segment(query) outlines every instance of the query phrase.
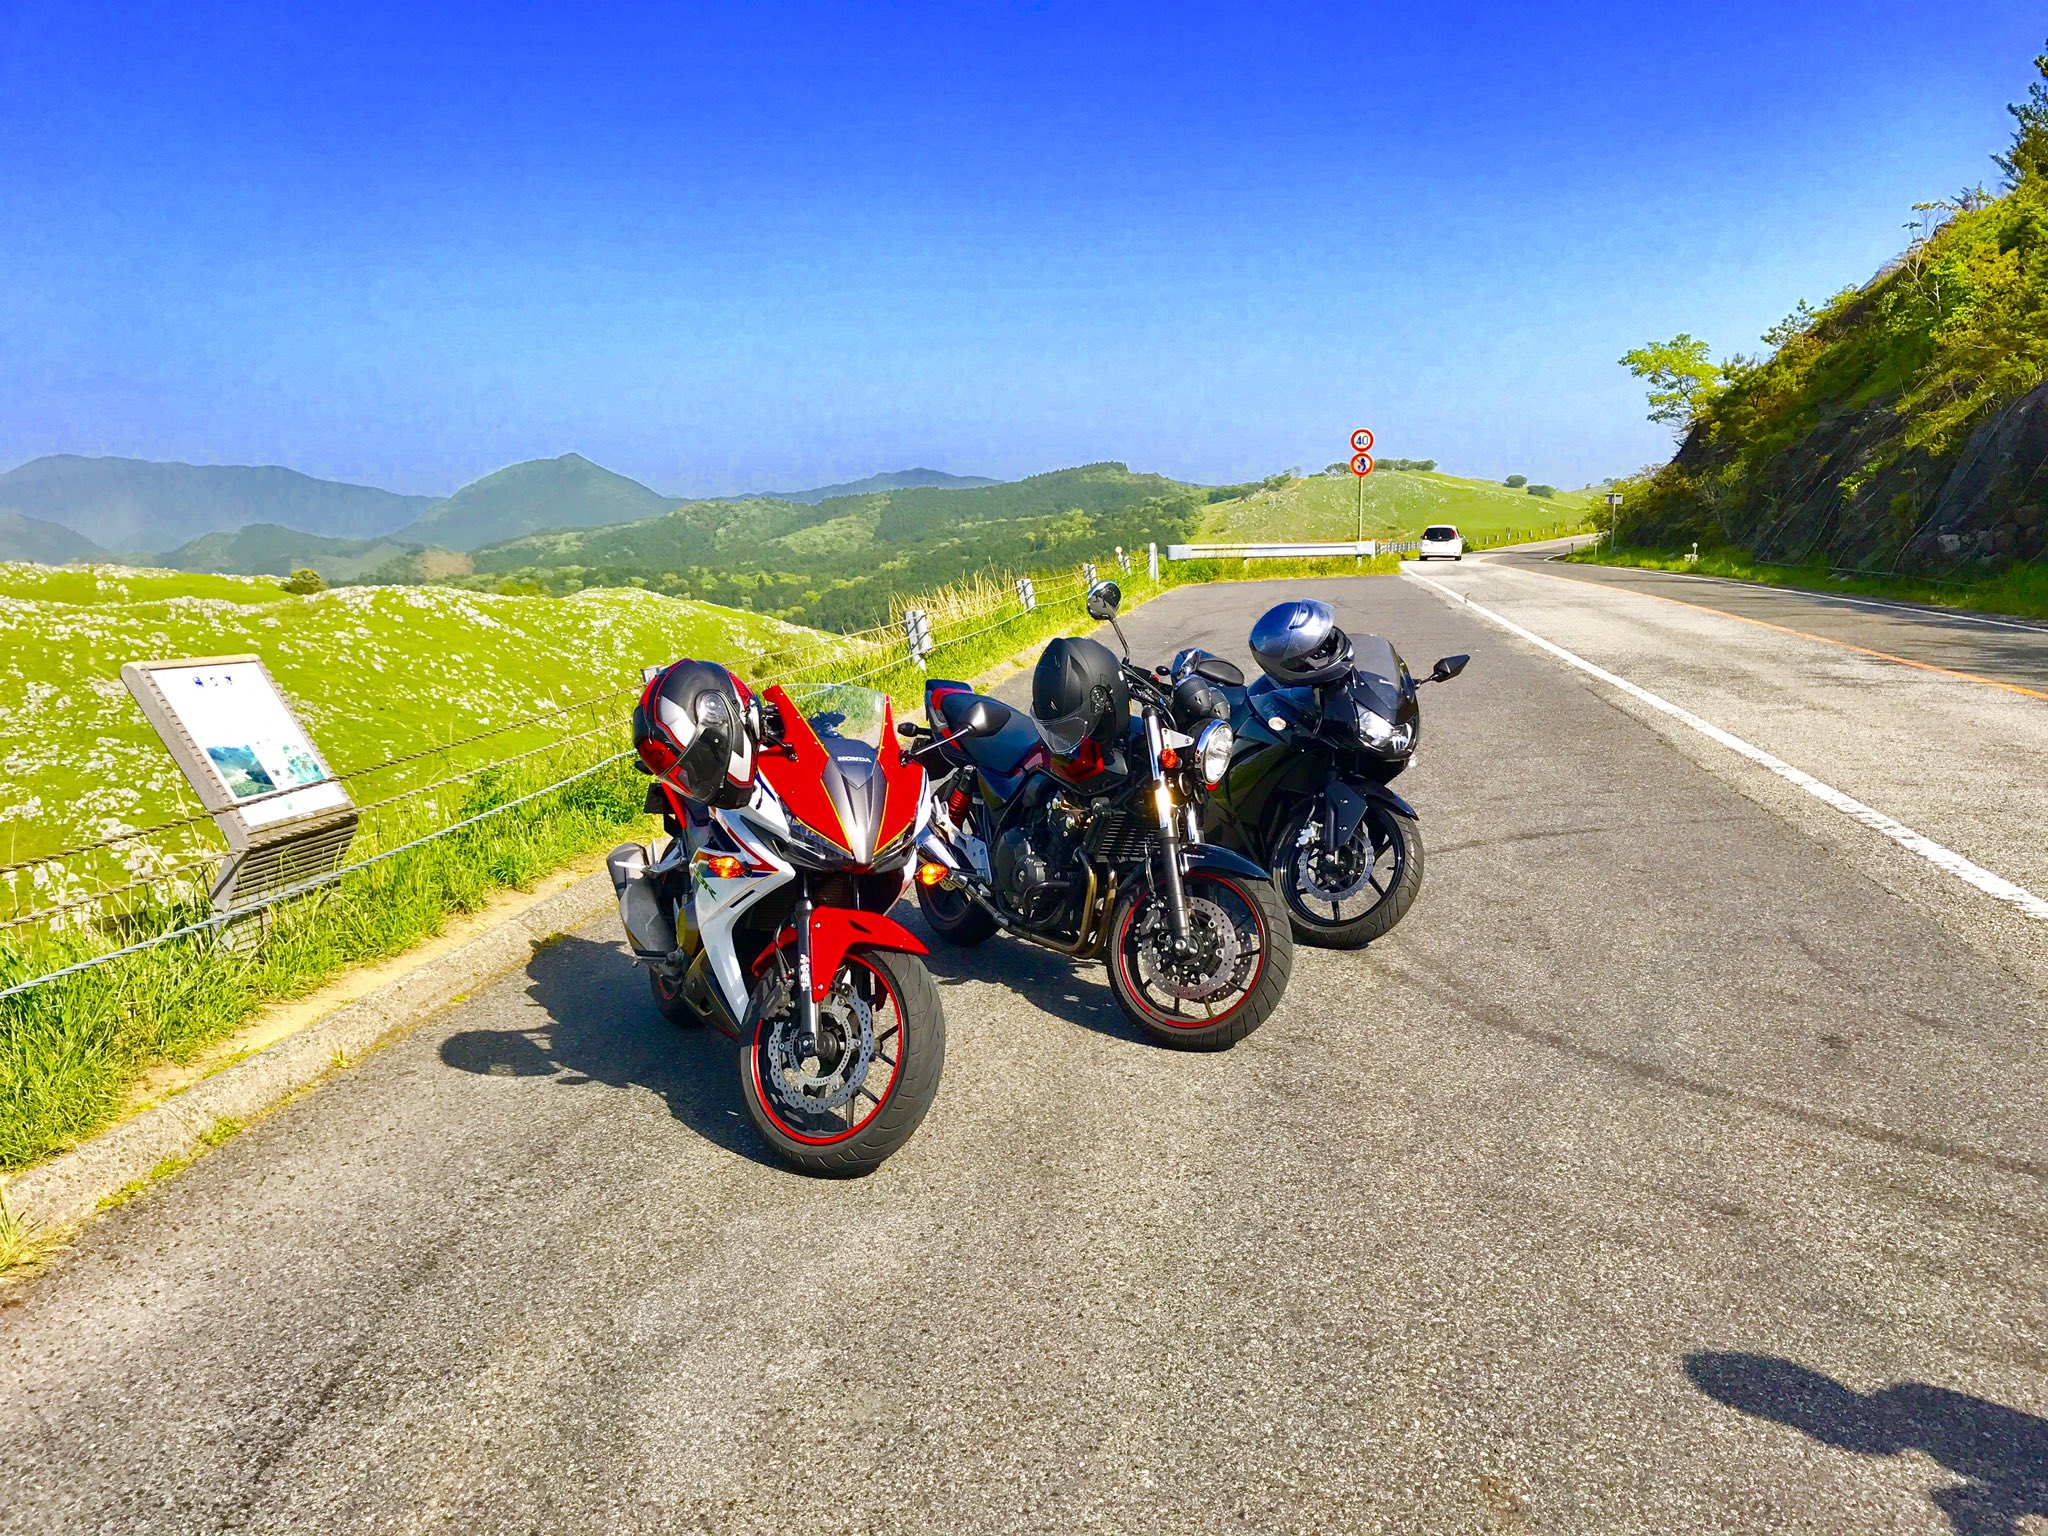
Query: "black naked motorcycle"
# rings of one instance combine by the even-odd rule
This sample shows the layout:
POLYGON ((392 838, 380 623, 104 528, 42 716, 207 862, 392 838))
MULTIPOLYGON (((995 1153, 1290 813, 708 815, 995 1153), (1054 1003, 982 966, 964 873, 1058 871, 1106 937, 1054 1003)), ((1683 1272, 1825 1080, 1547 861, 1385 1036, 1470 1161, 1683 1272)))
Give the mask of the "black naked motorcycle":
POLYGON ((1388 932, 1407 913, 1421 886, 1425 858, 1415 810, 1388 786, 1413 758, 1420 732, 1419 686, 1456 677, 1470 660, 1465 654, 1442 658, 1419 683, 1389 641, 1378 635, 1346 636, 1328 603, 1303 599, 1271 608, 1253 627, 1249 644, 1264 674, 1247 689, 1237 668, 1197 649, 1178 654, 1169 674, 1176 685, 1201 674, 1216 680, 1219 663, 1231 676, 1217 682, 1235 735, 1230 768, 1206 804, 1202 829, 1214 843, 1243 852, 1271 869, 1298 941, 1329 948, 1359 948, 1388 932))
MULTIPOLYGON (((1282 905, 1265 870, 1242 855, 1203 842, 1198 807, 1230 762, 1230 726, 1187 707, 1193 695, 1213 693, 1212 674, 1231 668, 1191 663, 1192 686, 1175 687, 1161 669, 1146 672, 1094 640, 1062 638, 1049 644, 1036 667, 1030 716, 946 679, 927 683, 927 727, 904 726, 931 778, 932 815, 919 847, 945 874, 932 880, 920 871, 918 898, 926 920, 942 940, 972 946, 1003 930, 1079 958, 1105 957, 1114 996, 1125 1014, 1152 1038, 1181 1049, 1224 1049, 1257 1028, 1278 1004, 1291 970, 1293 943, 1282 905)), ((1088 612, 1114 625, 1121 594, 1115 583, 1101 582, 1088 595, 1088 612)))

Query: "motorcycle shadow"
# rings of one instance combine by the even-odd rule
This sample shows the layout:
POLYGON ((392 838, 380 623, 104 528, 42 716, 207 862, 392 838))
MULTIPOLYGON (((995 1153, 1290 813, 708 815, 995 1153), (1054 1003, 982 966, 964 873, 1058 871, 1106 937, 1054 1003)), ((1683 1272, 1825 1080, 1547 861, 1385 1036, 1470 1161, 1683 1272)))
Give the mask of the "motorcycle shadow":
POLYGON ((979 946, 965 949, 951 946, 938 938, 912 906, 907 916, 899 909, 896 915, 931 947, 926 966, 943 989, 962 982, 982 982, 1006 988, 1035 1007, 1063 1021, 1114 1039, 1152 1048, 1154 1044, 1130 1022, 1115 1002, 1101 960, 1079 961, 1027 941, 999 934, 979 946))
POLYGON ((567 935, 536 946, 527 968, 527 997, 544 1012, 546 1020, 521 1028, 463 1030, 449 1036, 439 1047, 443 1063, 458 1070, 483 1075, 553 1078, 564 1087, 643 1088, 658 1094, 676 1120, 721 1148, 768 1167, 783 1168, 754 1132, 739 1094, 732 1043, 712 1029, 677 1027, 659 1015, 642 972, 615 945, 567 935))

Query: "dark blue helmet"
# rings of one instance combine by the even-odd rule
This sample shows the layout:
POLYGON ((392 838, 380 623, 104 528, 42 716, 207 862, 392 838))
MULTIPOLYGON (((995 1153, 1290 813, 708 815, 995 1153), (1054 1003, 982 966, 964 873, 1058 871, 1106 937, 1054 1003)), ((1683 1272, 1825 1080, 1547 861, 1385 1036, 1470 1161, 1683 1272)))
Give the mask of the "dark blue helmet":
POLYGON ((1337 623, 1332 606, 1319 600, 1303 599, 1280 604, 1266 611, 1251 629, 1250 646, 1262 670, 1276 682, 1285 686, 1313 686, 1337 680, 1351 672, 1353 645, 1337 623))

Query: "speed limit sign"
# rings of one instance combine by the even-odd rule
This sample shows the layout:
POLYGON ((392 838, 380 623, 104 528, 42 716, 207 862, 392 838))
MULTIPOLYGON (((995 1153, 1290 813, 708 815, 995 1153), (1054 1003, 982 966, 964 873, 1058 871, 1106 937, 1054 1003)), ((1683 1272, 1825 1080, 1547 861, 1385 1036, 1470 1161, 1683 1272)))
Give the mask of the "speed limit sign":
POLYGON ((1374 443, 1374 435, 1369 429, 1359 428, 1351 434, 1350 442, 1354 452, 1361 455, 1369 453, 1374 443))

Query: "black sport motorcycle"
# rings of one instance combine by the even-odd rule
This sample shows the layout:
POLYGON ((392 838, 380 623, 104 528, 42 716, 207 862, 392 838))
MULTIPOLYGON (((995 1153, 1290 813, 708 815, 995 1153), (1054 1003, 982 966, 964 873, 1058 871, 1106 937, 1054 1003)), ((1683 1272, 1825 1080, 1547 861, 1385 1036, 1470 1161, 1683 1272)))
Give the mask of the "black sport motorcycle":
MULTIPOLYGON (((1018 712, 953 680, 927 683, 927 726, 903 725, 931 779, 932 814, 919 846, 946 874, 928 883, 921 871, 918 900, 931 929, 949 943, 974 946, 1002 930, 1079 958, 1105 957, 1114 996, 1127 1017, 1156 1041, 1184 1049, 1224 1049, 1257 1028, 1278 1004, 1291 970, 1293 943, 1282 905, 1263 867, 1202 839, 1198 807, 1230 761, 1230 726, 1182 707, 1194 689, 1176 689, 1163 675, 1117 658, 1093 641, 1055 641, 1050 647, 1083 647, 1101 673, 1081 678, 1083 697, 1126 699, 1103 711, 1098 731, 1066 740, 1057 723, 1018 712)), ((1104 581, 1088 594, 1090 616, 1114 624, 1121 591, 1104 581)))
POLYGON ((1384 935, 1407 913, 1421 887, 1425 857, 1416 812, 1389 784, 1412 760, 1420 734, 1419 687, 1458 676, 1470 659, 1465 654, 1441 658, 1419 682, 1389 641, 1378 635, 1344 636, 1326 603, 1280 604, 1253 628, 1253 649, 1264 674, 1246 688, 1238 669, 1200 650, 1182 650, 1168 674, 1177 683, 1202 671, 1214 678, 1219 665, 1233 675, 1218 684, 1235 737, 1229 769, 1205 805, 1202 830, 1212 842, 1241 852, 1271 869, 1297 941, 1328 948, 1359 948, 1384 935))

